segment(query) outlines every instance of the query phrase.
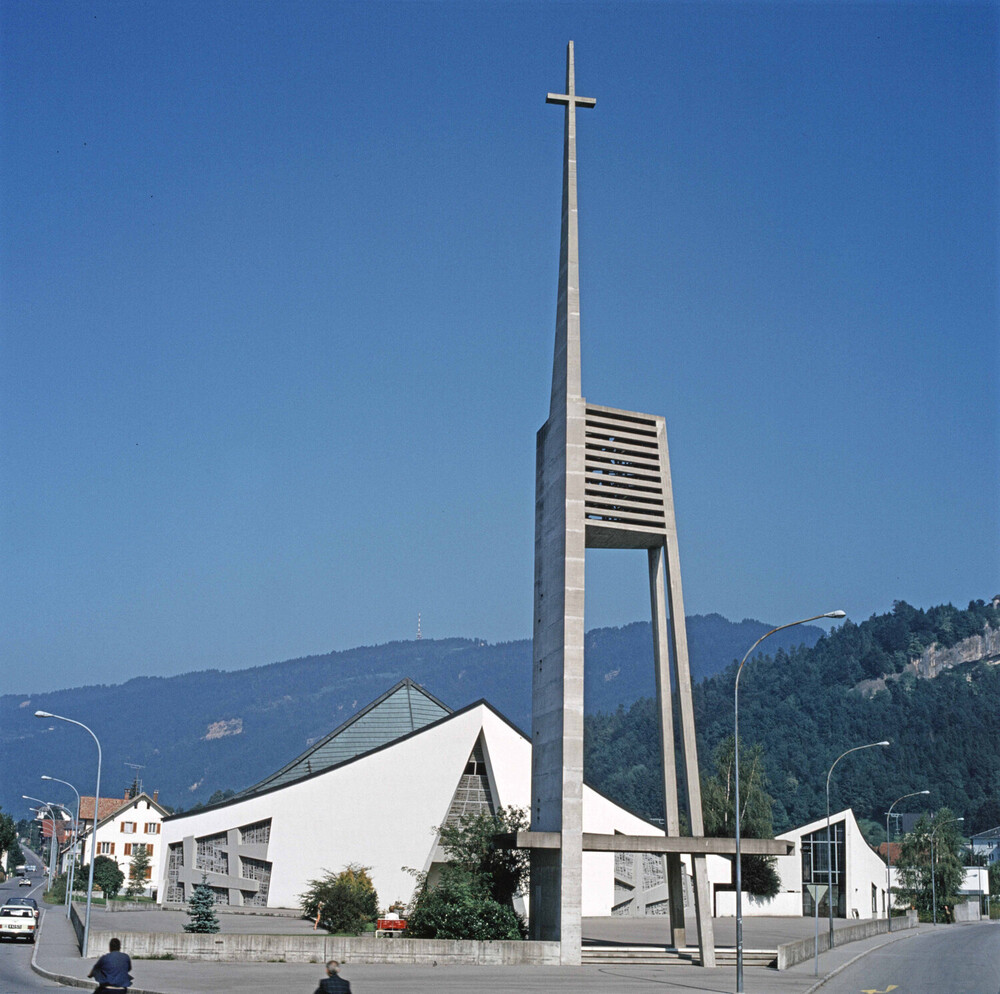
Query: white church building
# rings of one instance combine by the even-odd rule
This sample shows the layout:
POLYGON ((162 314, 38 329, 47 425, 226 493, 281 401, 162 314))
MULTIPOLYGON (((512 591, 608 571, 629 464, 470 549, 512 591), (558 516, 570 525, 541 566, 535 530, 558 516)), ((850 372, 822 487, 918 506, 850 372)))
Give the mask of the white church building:
MULTIPOLYGON (((407 678, 269 777, 224 802, 192 813, 164 818, 158 864, 159 896, 165 905, 186 901, 204 876, 222 905, 296 908, 310 881, 352 863, 368 866, 382 908, 410 901, 417 883, 411 869, 433 875, 446 858, 438 843, 438 827, 469 813, 530 805, 531 741, 484 700, 454 711, 407 678)), ((633 859, 612 853, 587 852, 583 856, 583 915, 594 916, 627 913, 667 913, 662 857, 645 857, 640 868, 633 859)), ((662 835, 662 829, 640 819, 585 785, 583 800, 583 830, 595 834, 662 835)))

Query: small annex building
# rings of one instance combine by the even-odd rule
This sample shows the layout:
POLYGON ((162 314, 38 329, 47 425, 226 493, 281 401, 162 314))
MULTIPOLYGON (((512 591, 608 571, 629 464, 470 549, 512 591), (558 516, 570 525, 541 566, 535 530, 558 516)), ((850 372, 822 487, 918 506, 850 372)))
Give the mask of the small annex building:
MULTIPOLYGON (((833 913, 835 918, 868 919, 886 916, 886 865, 865 839, 850 808, 830 816, 831 844, 827 843, 827 819, 823 818, 776 836, 780 840, 792 840, 796 845, 791 855, 775 857, 775 868, 780 880, 780 892, 770 900, 743 893, 742 910, 743 916, 813 916, 816 910, 809 888, 810 883, 827 889, 832 875, 833 891, 833 913), (828 852, 833 862, 831 875, 828 852)), ((713 883, 715 914, 721 917, 735 916, 735 894, 732 887, 732 861, 710 856, 709 873, 713 883)), ((825 890, 820 900, 819 916, 829 916, 828 896, 825 890)))
MULTIPOLYGON (((382 907, 409 902, 416 885, 414 870, 433 878, 446 858, 438 843, 438 826, 455 821, 463 814, 530 806, 531 746, 529 738, 483 699, 455 712, 409 678, 403 680, 278 771, 224 802, 193 812, 169 816, 163 820, 158 876, 161 903, 185 903, 204 876, 220 905, 296 908, 310 881, 354 863, 368 866, 382 907)), ((662 857, 646 870, 636 894, 634 874, 616 880, 616 853, 584 852, 583 915, 610 915, 617 903, 640 904, 647 914, 667 913, 662 857)), ((585 786, 583 801, 584 831, 609 834, 656 835, 664 832, 585 786)))

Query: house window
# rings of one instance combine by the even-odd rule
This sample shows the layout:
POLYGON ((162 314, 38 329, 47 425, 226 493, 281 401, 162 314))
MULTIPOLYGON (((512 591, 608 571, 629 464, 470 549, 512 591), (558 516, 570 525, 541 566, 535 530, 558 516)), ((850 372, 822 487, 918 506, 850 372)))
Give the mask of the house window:
POLYGON ((153 846, 150 844, 146 844, 145 849, 148 856, 152 857, 153 853, 153 846))
POLYGON ((127 834, 136 834, 137 822, 131 822, 121 821, 121 832, 127 834))
POLYGON ((152 879, 152 867, 147 867, 145 871, 145 879, 148 881, 152 879))
POLYGON ((145 834, 160 834, 160 823, 152 823, 146 822, 144 828, 145 834))
POLYGON ((111 842, 98 842, 98 855, 113 855, 115 850, 115 844, 111 842))

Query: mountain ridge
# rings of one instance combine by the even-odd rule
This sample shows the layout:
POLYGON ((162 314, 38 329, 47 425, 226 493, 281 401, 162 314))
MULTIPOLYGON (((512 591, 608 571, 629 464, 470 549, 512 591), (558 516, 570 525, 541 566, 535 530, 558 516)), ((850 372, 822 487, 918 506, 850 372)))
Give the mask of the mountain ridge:
MULTIPOLYGON (((78 719, 93 727, 104 749, 103 795, 121 792, 132 775, 123 764, 141 764, 144 779, 171 807, 186 807, 205 800, 216 790, 239 789, 265 777, 407 675, 455 710, 483 697, 521 729, 530 728, 531 644, 529 639, 492 643, 473 638, 452 637, 443 639, 400 640, 230 670, 208 669, 167 676, 139 675, 119 684, 97 684, 33 694, 7 694, 0 697, 0 744, 32 748, 44 772, 70 781, 83 793, 92 793, 93 767, 89 737, 58 721, 47 723, 33 717, 36 708, 78 719)), ((636 622, 616 628, 591 629, 586 635, 586 710, 614 710, 655 691, 650 623, 636 622)), ((771 626, 747 618, 737 624, 714 614, 687 618, 692 677, 695 682, 723 669, 771 626)), ((9 811, 22 807, 21 793, 35 793, 36 783, 12 783, 9 775, 0 786, 0 806, 9 811)), ((785 647, 816 643, 823 633, 818 627, 803 626, 782 635, 785 647)))

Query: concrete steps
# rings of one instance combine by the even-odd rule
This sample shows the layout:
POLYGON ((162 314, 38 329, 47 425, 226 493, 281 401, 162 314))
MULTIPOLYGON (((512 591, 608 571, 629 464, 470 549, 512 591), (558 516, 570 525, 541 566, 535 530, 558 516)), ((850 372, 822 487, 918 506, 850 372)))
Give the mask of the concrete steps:
MULTIPOLYGON (((601 945, 597 946, 583 946, 582 951, 582 965, 700 965, 700 955, 697 947, 670 948, 666 947, 601 945)), ((743 949, 744 966, 768 967, 776 965, 777 951, 762 949, 743 949)), ((736 948, 716 948, 716 965, 724 967, 736 965, 736 948)))

